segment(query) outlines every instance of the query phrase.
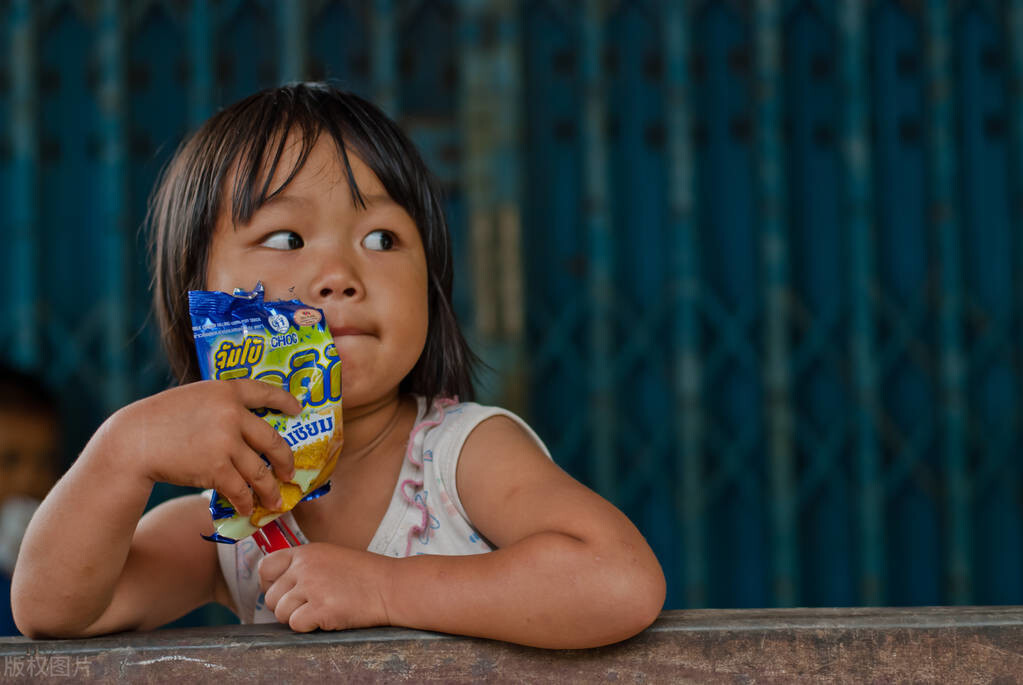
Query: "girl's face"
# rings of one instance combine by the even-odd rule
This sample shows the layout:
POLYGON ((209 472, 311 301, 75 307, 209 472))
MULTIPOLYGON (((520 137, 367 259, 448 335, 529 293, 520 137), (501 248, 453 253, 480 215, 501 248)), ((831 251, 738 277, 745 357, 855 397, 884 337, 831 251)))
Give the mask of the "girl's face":
MULTIPOLYGON (((303 167, 283 192, 264 204, 246 225, 233 225, 230 214, 234 176, 227 178, 223 208, 215 226, 206 275, 206 289, 231 292, 235 288, 251 289, 262 280, 267 300, 297 299, 323 310, 342 363, 343 400, 346 410, 383 401, 397 395, 399 383, 413 369, 425 345, 428 320, 428 276, 425 253, 417 227, 406 211, 389 197, 375 174, 350 150, 348 154, 354 177, 367 207, 355 205, 334 140, 324 134, 316 143, 303 167)), ((277 188, 294 165, 301 146, 297 139, 290 138, 269 188, 277 188)))

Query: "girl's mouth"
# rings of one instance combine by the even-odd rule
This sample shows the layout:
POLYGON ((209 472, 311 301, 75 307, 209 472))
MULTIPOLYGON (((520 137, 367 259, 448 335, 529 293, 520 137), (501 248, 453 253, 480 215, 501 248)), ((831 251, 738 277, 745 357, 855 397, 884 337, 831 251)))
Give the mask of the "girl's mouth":
POLYGON ((366 331, 352 326, 344 326, 336 329, 332 328, 330 330, 332 336, 336 338, 348 336, 366 335, 366 331))

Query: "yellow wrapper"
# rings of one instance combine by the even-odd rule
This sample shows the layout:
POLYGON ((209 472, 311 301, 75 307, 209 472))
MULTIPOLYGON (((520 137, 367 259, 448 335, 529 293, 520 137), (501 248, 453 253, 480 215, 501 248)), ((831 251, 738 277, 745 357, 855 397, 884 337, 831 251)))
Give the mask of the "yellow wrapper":
POLYGON ((343 446, 341 376, 341 365, 322 311, 295 300, 265 302, 261 285, 251 292, 237 291, 233 294, 205 291, 190 291, 189 296, 193 330, 202 378, 210 379, 252 378, 284 388, 300 401, 303 410, 296 416, 287 416, 272 410, 256 410, 291 446, 295 459, 295 475, 291 482, 278 482, 284 504, 282 509, 270 509, 257 500, 253 514, 248 517, 240 516, 224 497, 214 491, 210 507, 216 530, 211 539, 221 542, 234 542, 250 535, 302 501, 323 494, 329 486, 328 480, 343 446))

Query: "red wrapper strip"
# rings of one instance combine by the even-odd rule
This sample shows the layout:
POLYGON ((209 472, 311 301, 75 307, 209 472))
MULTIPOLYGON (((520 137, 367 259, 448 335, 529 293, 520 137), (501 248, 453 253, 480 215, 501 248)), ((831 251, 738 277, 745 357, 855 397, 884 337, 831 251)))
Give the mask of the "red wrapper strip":
POLYGON ((302 544, 288 527, 278 519, 271 522, 253 534, 253 538, 260 550, 266 555, 278 550, 298 546, 302 544))

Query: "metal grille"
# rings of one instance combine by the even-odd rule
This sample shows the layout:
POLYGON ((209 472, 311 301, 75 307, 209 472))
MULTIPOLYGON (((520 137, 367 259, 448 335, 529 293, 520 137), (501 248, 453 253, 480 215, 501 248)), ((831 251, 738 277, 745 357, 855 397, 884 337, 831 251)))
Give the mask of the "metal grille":
POLYGON ((669 607, 858 604, 1019 603, 1023 598, 1021 485, 1015 450, 1020 441, 1020 290, 1023 247, 1016 230, 1023 193, 1023 2, 855 0, 657 1, 461 0, 289 1, 7 1, 2 6, 8 50, 0 55, 0 176, 5 294, 0 342, 18 364, 39 365, 65 395, 70 448, 77 449, 106 414, 129 400, 161 389, 167 378, 148 313, 147 275, 139 227, 156 174, 182 136, 217 108, 263 86, 298 78, 330 78, 378 102, 410 131, 445 187, 458 267, 456 306, 476 347, 495 372, 483 379, 483 400, 503 403, 527 416, 567 469, 623 508, 647 535, 669 573, 669 607))

